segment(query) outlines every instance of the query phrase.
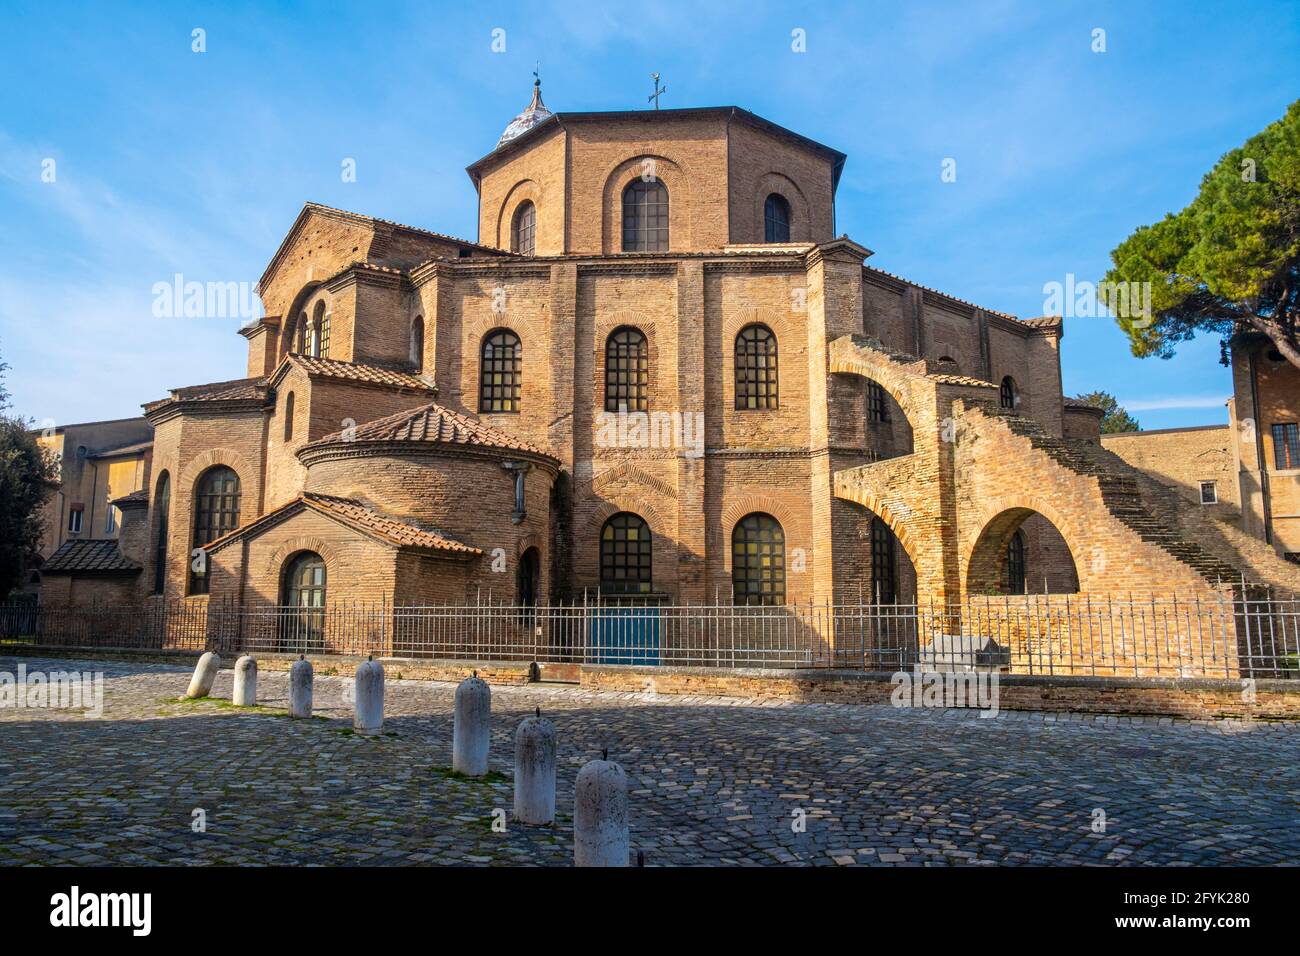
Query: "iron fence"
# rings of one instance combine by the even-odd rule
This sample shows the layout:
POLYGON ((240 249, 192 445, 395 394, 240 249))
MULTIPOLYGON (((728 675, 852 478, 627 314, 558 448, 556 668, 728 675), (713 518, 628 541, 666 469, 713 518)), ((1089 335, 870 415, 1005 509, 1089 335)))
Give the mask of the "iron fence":
POLYGON ((783 606, 682 605, 645 601, 586 600, 569 604, 519 606, 485 602, 460 606, 331 605, 327 607, 247 607, 203 599, 121 605, 54 607, 0 604, 0 639, 54 647, 205 650, 387 656, 402 658, 728 668, 848 668, 890 672, 905 669, 992 669, 1021 674, 1151 677, 1300 678, 1300 600, 1240 590, 1207 600, 1165 596, 1025 595, 1010 597, 974 597, 952 604, 795 604, 783 606))

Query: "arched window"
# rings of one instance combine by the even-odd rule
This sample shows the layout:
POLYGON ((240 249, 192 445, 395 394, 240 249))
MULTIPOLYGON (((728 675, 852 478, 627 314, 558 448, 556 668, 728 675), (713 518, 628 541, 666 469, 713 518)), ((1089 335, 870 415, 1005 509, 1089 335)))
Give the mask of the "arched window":
POLYGON ((518 563, 516 574, 516 602, 521 607, 534 607, 538 604, 540 583, 540 553, 537 547, 530 547, 525 550, 518 563))
POLYGON ((516 210, 513 217, 511 233, 511 251, 525 255, 535 255, 536 208, 531 201, 524 201, 516 210))
POLYGON ((1015 409, 1018 403, 1018 393, 1013 379, 1009 376, 1002 378, 1000 389, 1000 404, 1003 409, 1015 409))
MULTIPOLYGON (((192 548, 201 548, 239 526, 240 508, 240 483, 237 474, 228 466, 215 466, 204 473, 197 483, 195 492, 192 548)), ((210 585, 206 555, 201 563, 203 571, 195 570, 191 561, 190 594, 206 594, 210 585)))
POLYGON ((292 440, 294 429, 295 397, 292 391, 286 397, 284 407, 283 440, 286 442, 292 440))
POLYGON ((422 370, 423 366, 424 342, 424 323, 422 317, 417 316, 412 325, 410 352, 410 360, 414 368, 418 372, 422 370))
POLYGON ((647 181, 637 178, 623 192, 623 220, 622 249, 626 252, 644 252, 667 251, 669 247, 669 201, 667 188, 658 180, 647 181))
POLYGON ((1026 544, 1024 535, 1022 530, 1018 530, 1012 535, 1007 548, 1006 562, 1007 568, 1007 585, 1009 593, 1016 594, 1026 593, 1026 544))
POLYGON ((638 515, 628 512, 621 512, 608 519, 602 528, 600 544, 600 581, 602 590, 617 593, 649 593, 652 588, 652 539, 647 523, 638 515))
POLYGON ((791 217, 789 204, 785 197, 777 193, 773 193, 767 197, 764 207, 765 242, 772 243, 790 243, 790 227, 791 217))
POLYGON ((735 408, 739 410, 746 409, 774 409, 778 407, 778 366, 777 343, 774 334, 765 325, 753 324, 743 327, 735 339, 735 408))
POLYGON ((329 314, 326 310, 326 306, 323 301, 317 303, 313 320, 311 325, 309 354, 315 357, 328 357, 329 348, 330 330, 329 314))
POLYGON ((957 362, 951 356, 945 355, 939 358, 936 363, 936 369, 938 373, 955 375, 960 373, 960 368, 957 362))
POLYGON ((635 328, 623 327, 616 330, 607 338, 605 360, 605 410, 609 412, 630 411, 646 411, 648 407, 648 350, 645 335, 635 328))
POLYGON ((886 423, 890 421, 889 408, 884 388, 878 383, 873 380, 867 380, 867 401, 868 421, 875 423, 886 423))
POLYGON ((312 338, 311 324, 305 311, 300 314, 297 331, 298 337, 297 350, 299 354, 307 355, 310 354, 312 338))
POLYGON ((155 511, 157 518, 157 525, 154 560, 155 566, 153 593, 162 595, 165 589, 167 548, 169 535, 170 477, 168 471, 163 471, 158 480, 154 500, 155 511))
POLYGON ((732 532, 732 568, 733 602, 738 605, 759 605, 777 606, 785 604, 785 542, 783 530, 779 522, 769 514, 753 513, 739 521, 732 532))
POLYGON ((483 341, 480 371, 480 395, 479 412, 486 413, 518 412, 520 408, 522 353, 521 344, 517 335, 508 329, 501 329, 490 333, 483 341))
POLYGON ((872 587, 872 600, 880 604, 894 604, 897 599, 897 562, 894 542, 896 537, 888 525, 878 517, 873 517, 871 527, 872 587))
POLYGON ((320 555, 306 550, 295 555, 286 563, 281 590, 281 604, 284 609, 281 616, 281 635, 283 650, 306 650, 320 647, 323 643, 324 610, 326 601, 326 566, 320 555))

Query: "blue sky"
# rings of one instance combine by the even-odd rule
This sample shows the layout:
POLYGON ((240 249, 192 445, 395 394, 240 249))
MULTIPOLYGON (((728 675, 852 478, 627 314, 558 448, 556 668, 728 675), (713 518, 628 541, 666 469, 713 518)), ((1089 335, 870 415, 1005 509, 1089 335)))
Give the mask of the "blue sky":
MULTIPOLYGON (((1109 250, 1136 227, 1188 203, 1209 166, 1300 98, 1300 1, 1240 3, 875 3, 385 4, 18 3, 6 0, 0 47, 0 351, 16 411, 41 421, 71 422, 132 415, 170 387, 240 377, 247 357, 236 319, 156 318, 152 286, 181 272, 187 280, 255 283, 303 203, 312 200, 473 239, 476 196, 463 167, 490 150, 503 127, 528 101, 533 63, 540 60, 546 103, 557 111, 645 107, 652 69, 663 73, 666 106, 739 105, 850 154, 836 205, 839 229, 877 252, 871 264, 991 308, 1027 317, 1043 313, 1045 282, 1101 278, 1109 250), (957 182, 941 182, 941 163, 957 160, 957 182), (206 30, 207 53, 191 51, 194 28, 206 30), (1093 29, 1106 30, 1106 53, 1091 52, 1093 29), (356 159, 356 182, 341 181, 343 159, 356 159), (790 50, 795 28, 806 31, 806 53, 790 50), (495 28, 505 29, 506 51, 491 51, 495 28), (41 181, 46 159, 54 159, 55 182, 41 181)), ((1110 319, 1072 318, 1063 343, 1065 389, 1112 391, 1150 428, 1225 421, 1230 384, 1213 337, 1187 344, 1172 361, 1134 359, 1110 319)))

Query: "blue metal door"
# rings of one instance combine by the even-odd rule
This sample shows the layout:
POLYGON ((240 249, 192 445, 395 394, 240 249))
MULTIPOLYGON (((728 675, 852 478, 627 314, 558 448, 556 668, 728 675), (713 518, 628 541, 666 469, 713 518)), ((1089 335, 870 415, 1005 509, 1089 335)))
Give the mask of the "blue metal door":
POLYGON ((590 624, 590 656, 594 664, 658 665, 660 661, 660 619, 659 608, 655 606, 602 606, 593 609, 590 624))

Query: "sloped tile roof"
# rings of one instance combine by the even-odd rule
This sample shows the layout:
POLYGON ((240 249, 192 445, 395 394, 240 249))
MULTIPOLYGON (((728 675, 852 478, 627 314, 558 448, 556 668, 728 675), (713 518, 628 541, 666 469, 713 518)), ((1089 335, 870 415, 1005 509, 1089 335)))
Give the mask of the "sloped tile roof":
POLYGON ((265 398, 268 381, 264 376, 171 389, 171 393, 167 398, 148 403, 143 406, 148 412, 172 402, 203 402, 259 400, 265 398))
POLYGON ((482 554, 481 550, 449 537, 435 530, 423 528, 368 508, 358 500, 306 492, 301 498, 309 507, 332 514, 350 524, 361 527, 383 538, 400 547, 412 547, 474 555, 482 554))
POLYGON ((59 547, 40 567, 41 574, 63 574, 86 573, 111 574, 131 574, 141 570, 141 566, 123 556, 115 539, 99 540, 69 540, 59 547))
POLYGON ((945 384, 963 386, 990 387, 995 387, 993 383, 969 376, 955 374, 939 373, 935 373, 928 376, 931 380, 945 384))
POLYGON ((325 436, 304 447, 310 448, 341 441, 360 442, 428 442, 499 448, 547 456, 545 451, 502 430, 446 408, 435 402, 414 409, 401 412, 360 425, 346 439, 342 431, 325 436))
POLYGON ((148 502, 148 492, 144 489, 140 489, 119 497, 110 502, 115 506, 118 506, 148 502))
POLYGON ((374 365, 346 362, 340 360, 290 353, 285 360, 312 375, 321 376, 363 383, 411 388, 434 392, 434 387, 411 372, 374 365))

